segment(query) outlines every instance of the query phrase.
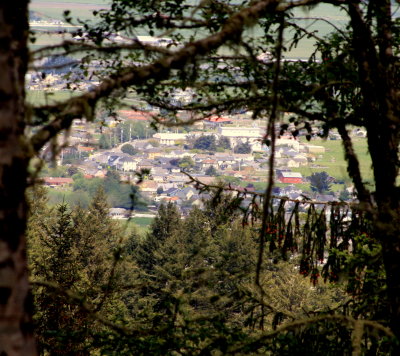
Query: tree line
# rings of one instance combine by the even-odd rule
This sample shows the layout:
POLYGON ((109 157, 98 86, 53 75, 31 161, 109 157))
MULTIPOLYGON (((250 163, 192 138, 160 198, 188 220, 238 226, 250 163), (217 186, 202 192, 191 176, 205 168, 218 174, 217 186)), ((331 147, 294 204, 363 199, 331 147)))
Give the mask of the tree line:
POLYGON ((350 299, 343 284, 331 284, 320 281, 311 289, 310 280, 298 273, 295 261, 279 261, 273 251, 266 254, 267 262, 261 272, 264 285, 269 291, 267 299, 261 297, 260 292, 254 285, 255 263, 258 250, 258 233, 254 226, 242 226, 242 215, 234 198, 228 195, 214 196, 202 210, 195 209, 183 220, 174 204, 161 205, 157 215, 144 237, 109 218, 105 192, 100 188, 87 209, 61 204, 52 208, 48 208, 46 193, 41 187, 30 191, 31 209, 27 232, 29 240, 28 250, 35 309, 33 317, 40 354, 63 355, 77 354, 81 355, 98 354, 118 355, 143 354, 196 354, 220 352, 227 354, 241 354, 246 351, 299 354, 318 351, 322 346, 332 354, 337 348, 330 339, 332 333, 341 334, 341 350, 351 350, 351 333, 344 326, 319 323, 327 331, 325 335, 312 324, 308 325, 297 335, 287 331, 282 333, 281 340, 252 345, 257 340, 271 332, 288 320, 296 320, 308 317, 309 313, 323 315, 344 306, 350 299))

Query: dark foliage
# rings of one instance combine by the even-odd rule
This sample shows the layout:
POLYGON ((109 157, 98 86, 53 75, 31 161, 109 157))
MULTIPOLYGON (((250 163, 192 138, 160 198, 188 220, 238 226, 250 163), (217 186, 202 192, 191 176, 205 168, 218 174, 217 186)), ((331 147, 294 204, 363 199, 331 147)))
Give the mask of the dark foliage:
POLYGON ((121 147, 121 151, 124 153, 126 153, 132 156, 136 155, 139 151, 136 149, 130 144, 125 144, 121 147))
POLYGON ((203 150, 212 151, 216 151, 217 147, 217 144, 216 139, 214 135, 204 135, 206 136, 201 136, 194 141, 193 148, 203 150))
POLYGON ((234 151, 235 153, 244 154, 248 154, 252 152, 252 150, 250 144, 247 142, 243 143, 241 143, 237 145, 234 147, 234 151))
POLYGON ((308 177, 308 179, 310 183, 310 187, 311 191, 316 192, 322 194, 329 192, 331 189, 331 177, 325 172, 314 172, 316 173, 312 173, 312 175, 308 177))

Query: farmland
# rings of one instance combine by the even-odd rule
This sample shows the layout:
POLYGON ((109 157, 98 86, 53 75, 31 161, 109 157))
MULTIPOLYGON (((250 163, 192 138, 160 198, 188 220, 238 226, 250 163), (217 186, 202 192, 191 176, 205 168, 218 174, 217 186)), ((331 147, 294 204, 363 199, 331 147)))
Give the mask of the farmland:
MULTIPOLYGON (((32 0, 30 10, 34 11, 41 16, 52 19, 63 20, 63 14, 65 10, 69 10, 72 17, 81 19, 83 21, 93 20, 93 11, 105 9, 109 6, 110 0, 65 0, 61 1, 47 0, 32 0)), ((344 27, 346 16, 344 12, 328 4, 321 4, 311 11, 307 12, 296 10, 296 22, 299 24, 304 24, 310 34, 320 37, 324 36, 333 30, 334 26, 339 27, 344 27), (316 19, 320 17, 323 19, 316 19)), ((286 57, 291 58, 307 58, 314 50, 314 46, 315 40, 311 36, 302 39, 298 46, 293 48, 287 53, 286 57)), ((37 45, 41 46, 49 44, 54 44, 58 39, 40 36, 37 45)), ((245 33, 249 36, 257 36, 258 32, 256 27, 245 33)), ((287 39, 293 37, 293 33, 289 29, 285 35, 287 39)), ((289 40, 286 40, 286 46, 289 40)))
POLYGON ((87 20, 93 18, 92 11, 107 8, 108 1, 104 0, 65 0, 61 1, 45 0, 32 0, 30 10, 32 10, 43 16, 45 18, 50 18, 54 19, 63 20, 63 14, 65 10, 70 10, 73 17, 78 16, 81 20, 87 20))
MULTIPOLYGON (((301 172, 304 176, 308 176, 315 172, 326 171, 330 176, 334 177, 338 180, 343 180, 347 183, 349 183, 350 179, 346 170, 342 145, 340 140, 337 141, 318 139, 312 141, 313 144, 325 147, 325 153, 319 155, 315 165, 301 168, 293 168, 293 171, 301 172)), ((363 179, 368 182, 372 182, 373 175, 372 177, 371 161, 368 154, 367 141, 365 138, 353 138, 353 145, 360 162, 360 168, 363 179)))

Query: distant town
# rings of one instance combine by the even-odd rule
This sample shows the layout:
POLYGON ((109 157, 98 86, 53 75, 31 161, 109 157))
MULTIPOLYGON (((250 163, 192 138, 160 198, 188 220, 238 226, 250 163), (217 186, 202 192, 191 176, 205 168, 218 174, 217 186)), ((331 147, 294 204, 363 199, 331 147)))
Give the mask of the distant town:
MULTIPOLYGON (((94 123, 88 123, 84 120, 75 120, 72 130, 61 144, 55 158, 50 147, 45 148, 41 156, 53 166, 55 162, 66 170, 45 170, 41 178, 44 184, 54 191, 80 190, 75 181, 83 176, 86 180, 106 178, 108 172, 117 173, 120 181, 136 185, 138 172, 146 172, 145 178, 138 184, 140 196, 147 202, 148 209, 143 208, 135 214, 152 214, 159 204, 169 202, 176 204, 184 214, 195 205, 201 207, 207 194, 201 194, 190 182, 189 175, 204 184, 228 184, 239 191, 264 192, 269 166, 270 152, 265 135, 266 120, 252 120, 252 112, 245 112, 207 117, 191 126, 168 129, 160 127, 157 133, 150 125, 153 116, 161 116, 160 112, 150 107, 145 110, 121 109, 112 114, 100 110, 94 123)), ((314 139, 307 143, 301 131, 296 137, 290 134, 290 126, 287 134, 278 136, 276 142, 274 182, 279 183, 272 192, 276 195, 293 199, 304 199, 303 184, 309 184, 309 178, 295 169, 303 167, 318 167, 319 160, 327 150, 314 139)), ((55 59, 46 58, 37 64, 42 69, 27 75, 27 86, 30 96, 54 94, 70 91, 86 91, 99 84, 95 76, 88 80, 77 67, 78 62, 72 58, 59 57, 55 59)), ((338 192, 317 192, 311 198, 324 201, 352 198, 352 187, 343 186, 340 197, 338 192)), ((109 213, 115 218, 125 218, 132 215, 132 209, 116 202, 109 213)), ((65 26, 62 21, 34 18, 31 23, 36 27, 65 26)), ((190 101, 193 94, 190 90, 183 91, 177 90, 170 95, 176 103, 190 101)), ((340 136, 333 132, 329 134, 328 140, 340 140, 340 136)), ((161 40, 146 36, 142 41, 149 43, 161 40)), ((365 138, 365 131, 354 131, 353 135, 365 138)), ((338 183, 334 177, 328 177, 330 184, 338 183)), ((114 35, 113 41, 127 41, 114 35)), ((278 124, 275 131, 279 133, 280 128, 278 124)))

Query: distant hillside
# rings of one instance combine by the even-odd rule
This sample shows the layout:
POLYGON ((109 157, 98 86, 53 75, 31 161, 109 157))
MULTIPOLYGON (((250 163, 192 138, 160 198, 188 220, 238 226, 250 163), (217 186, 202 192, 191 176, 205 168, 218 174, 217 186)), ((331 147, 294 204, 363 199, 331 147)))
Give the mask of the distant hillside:
POLYGON ((32 21, 40 21, 44 19, 48 20, 48 17, 43 14, 40 13, 36 11, 30 10, 29 13, 29 20, 32 21))

